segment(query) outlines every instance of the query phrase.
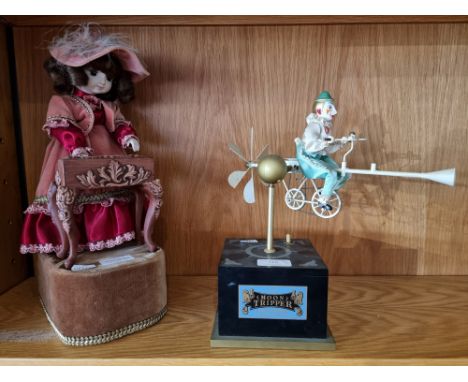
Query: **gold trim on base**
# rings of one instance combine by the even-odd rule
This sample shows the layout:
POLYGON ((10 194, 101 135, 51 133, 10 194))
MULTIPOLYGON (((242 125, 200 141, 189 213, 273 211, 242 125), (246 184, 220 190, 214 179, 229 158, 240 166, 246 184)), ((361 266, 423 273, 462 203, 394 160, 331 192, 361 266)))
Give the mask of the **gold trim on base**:
POLYGON ((210 344, 214 348, 218 347, 231 348, 269 349, 305 350, 326 351, 332 351, 336 350, 336 343, 329 327, 327 329, 327 338, 301 338, 267 337, 241 336, 223 336, 219 335, 218 316, 216 312, 212 333, 210 344))
POLYGON ((125 336, 145 329, 159 322, 163 318, 167 311, 167 305, 157 314, 144 320, 131 324, 119 329, 101 334, 93 336, 76 337, 63 335, 55 325, 48 313, 41 298, 41 304, 48 320, 54 330, 64 345, 73 346, 89 346, 102 344, 121 338, 125 336))

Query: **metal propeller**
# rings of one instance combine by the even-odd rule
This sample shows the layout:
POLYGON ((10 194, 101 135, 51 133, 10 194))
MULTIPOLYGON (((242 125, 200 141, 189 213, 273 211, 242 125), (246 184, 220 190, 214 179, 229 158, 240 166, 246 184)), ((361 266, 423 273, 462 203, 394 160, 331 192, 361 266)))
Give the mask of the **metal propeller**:
POLYGON ((255 203, 255 191, 254 182, 253 169, 257 167, 257 161, 259 160, 268 153, 268 145, 265 146, 257 156, 253 160, 253 141, 254 139, 253 128, 251 128, 250 135, 250 153, 249 160, 246 159, 242 151, 236 144, 230 143, 228 145, 229 149, 241 159, 245 164, 247 170, 236 170, 230 173, 228 177, 228 181, 229 185, 233 188, 237 187, 248 172, 250 171, 250 178, 244 187, 243 193, 244 201, 250 204, 255 203))

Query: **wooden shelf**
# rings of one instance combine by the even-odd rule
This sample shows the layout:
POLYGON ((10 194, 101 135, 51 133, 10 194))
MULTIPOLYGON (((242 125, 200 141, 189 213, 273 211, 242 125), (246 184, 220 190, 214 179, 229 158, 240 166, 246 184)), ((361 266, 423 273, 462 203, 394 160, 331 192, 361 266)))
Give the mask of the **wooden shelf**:
POLYGON ((468 276, 356 276, 352 277, 336 276, 330 278, 329 311, 329 323, 337 343, 337 350, 333 352, 234 349, 210 348, 210 338, 217 301, 216 294, 216 277, 171 276, 169 280, 169 310, 166 316, 158 325, 111 343, 93 347, 76 348, 63 345, 54 334, 46 319, 39 302, 35 281, 32 277, 0 297, 0 364, 23 364, 86 365, 90 364, 161 365, 303 365, 384 364, 453 365, 468 364, 468 276))

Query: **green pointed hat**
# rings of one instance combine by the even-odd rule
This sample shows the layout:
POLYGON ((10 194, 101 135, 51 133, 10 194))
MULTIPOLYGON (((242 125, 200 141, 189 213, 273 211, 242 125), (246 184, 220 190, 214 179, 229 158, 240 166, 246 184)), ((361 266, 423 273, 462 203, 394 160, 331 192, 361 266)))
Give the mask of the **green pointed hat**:
POLYGON ((325 90, 321 92, 315 101, 316 102, 322 102, 329 101, 334 102, 334 100, 331 96, 329 92, 325 90))

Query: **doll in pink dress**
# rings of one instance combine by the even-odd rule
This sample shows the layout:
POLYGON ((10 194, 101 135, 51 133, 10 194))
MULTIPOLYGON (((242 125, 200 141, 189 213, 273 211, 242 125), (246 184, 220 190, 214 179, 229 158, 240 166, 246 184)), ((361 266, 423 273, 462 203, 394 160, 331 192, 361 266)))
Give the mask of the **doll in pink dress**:
MULTIPOLYGON (((63 36, 55 39, 48 48, 52 57, 43 64, 53 82, 57 95, 52 96, 43 129, 51 139, 46 151, 41 174, 34 201, 27 209, 21 238, 20 253, 57 253, 61 248, 61 240, 57 229, 52 221, 48 205, 47 193, 50 185, 54 179, 58 159, 72 157, 76 158, 105 155, 124 155, 126 147, 134 152, 139 151, 139 140, 131 122, 127 121, 121 113, 118 105, 132 100, 134 96, 133 84, 143 79, 149 75, 131 47, 118 34, 104 34, 98 29, 89 25, 82 25, 65 32, 63 36)), ((81 194, 74 207, 74 217, 79 229, 79 249, 92 251, 113 247, 136 238, 132 210, 132 197, 129 191, 119 190, 81 194)))

